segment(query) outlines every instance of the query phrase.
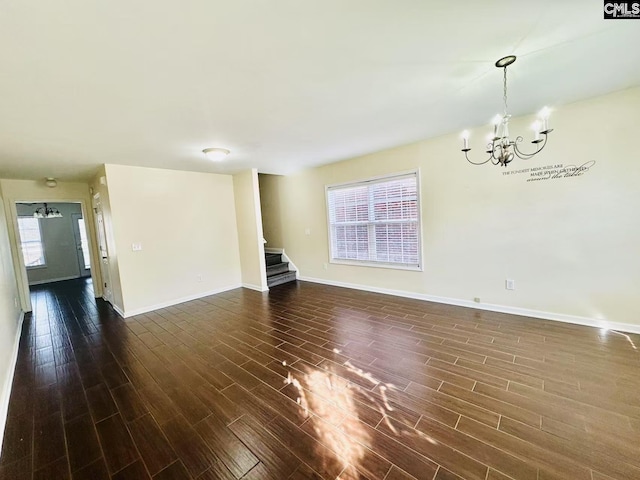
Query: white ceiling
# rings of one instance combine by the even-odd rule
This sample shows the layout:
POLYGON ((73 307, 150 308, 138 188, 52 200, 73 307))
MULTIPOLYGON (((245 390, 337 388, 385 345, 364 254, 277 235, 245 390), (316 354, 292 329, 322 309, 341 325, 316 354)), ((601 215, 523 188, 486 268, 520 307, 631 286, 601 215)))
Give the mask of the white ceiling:
POLYGON ((640 20, 603 20, 601 0, 456 0, 182 0, 84 1, 9 0, 0 2, 0 177, 39 179, 49 175, 62 180, 86 180, 100 164, 109 163, 223 173, 254 167, 265 173, 285 173, 483 124, 501 109, 501 71, 492 65, 501 55, 516 54, 519 60, 508 70, 511 114, 533 113, 545 104, 554 106, 640 84, 640 20), (206 147, 225 147, 232 151, 223 163, 208 162, 200 151, 206 147))

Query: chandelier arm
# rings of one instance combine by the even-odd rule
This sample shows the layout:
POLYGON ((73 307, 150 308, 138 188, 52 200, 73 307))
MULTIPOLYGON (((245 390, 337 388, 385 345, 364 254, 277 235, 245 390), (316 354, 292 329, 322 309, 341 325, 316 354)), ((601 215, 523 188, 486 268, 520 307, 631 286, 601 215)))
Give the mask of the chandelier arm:
POLYGON ((481 165, 485 164, 491 160, 492 160, 493 156, 494 155, 491 155, 485 160, 481 162, 473 162, 473 161, 469 159, 468 152, 468 150, 466 151, 463 150, 465 157, 469 163, 473 164, 474 165, 481 165))
POLYGON ((547 133, 542 133, 544 137, 541 142, 535 143, 536 149, 533 153, 524 152, 518 147, 518 143, 523 142, 523 137, 518 136, 514 144, 514 151, 518 158, 525 160, 529 159, 538 154, 545 146, 547 142, 548 138, 547 133))
POLYGON ((489 155, 489 158, 484 162, 482 163, 486 163, 490 160, 493 165, 497 165, 500 163, 498 158, 496 155, 497 149, 502 147, 501 146, 501 145, 496 143, 497 138, 494 138, 487 144, 486 149, 487 147, 486 153, 490 154, 489 155))

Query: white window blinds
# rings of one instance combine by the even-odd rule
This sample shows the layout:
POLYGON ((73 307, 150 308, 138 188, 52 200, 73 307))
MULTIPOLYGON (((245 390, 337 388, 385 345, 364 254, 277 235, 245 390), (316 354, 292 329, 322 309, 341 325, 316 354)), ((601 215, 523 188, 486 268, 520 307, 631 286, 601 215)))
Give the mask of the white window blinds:
POLYGON ((39 219, 31 217, 18 217, 18 224, 21 243, 21 247, 26 267, 45 266, 44 247, 41 234, 39 219))
POLYGON ((420 242, 419 209, 417 172, 399 175, 350 184, 328 187, 327 192, 332 260, 394 265, 419 268, 420 264, 420 242))

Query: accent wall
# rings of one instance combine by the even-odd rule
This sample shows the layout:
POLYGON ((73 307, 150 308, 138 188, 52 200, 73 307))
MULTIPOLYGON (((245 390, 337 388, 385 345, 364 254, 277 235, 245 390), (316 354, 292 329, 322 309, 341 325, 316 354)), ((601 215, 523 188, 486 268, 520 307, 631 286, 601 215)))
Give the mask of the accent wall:
MULTIPOLYGON (((30 285, 80 277, 82 272, 79 261, 76 241, 73 228, 74 214, 82 216, 82 209, 80 203, 49 203, 48 206, 61 212, 63 218, 40 219, 41 238, 43 243, 46 266, 27 268, 28 281, 30 285)), ((44 204, 39 203, 35 204, 17 204, 17 212, 19 217, 25 216, 32 217, 34 210, 44 204)))

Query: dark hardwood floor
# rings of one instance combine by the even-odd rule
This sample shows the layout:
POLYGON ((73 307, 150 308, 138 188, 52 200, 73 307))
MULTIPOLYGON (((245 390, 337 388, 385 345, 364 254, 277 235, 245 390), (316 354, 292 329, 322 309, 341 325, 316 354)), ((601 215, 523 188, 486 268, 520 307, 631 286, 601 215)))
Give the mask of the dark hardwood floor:
POLYGON ((104 301, 94 299, 89 282, 71 281, 33 289, 34 313, 25 317, 0 464, 0 479, 159 479, 376 479, 581 480, 640 479, 640 337, 620 333, 298 282, 273 288, 268 295, 241 289, 123 320, 104 301))

